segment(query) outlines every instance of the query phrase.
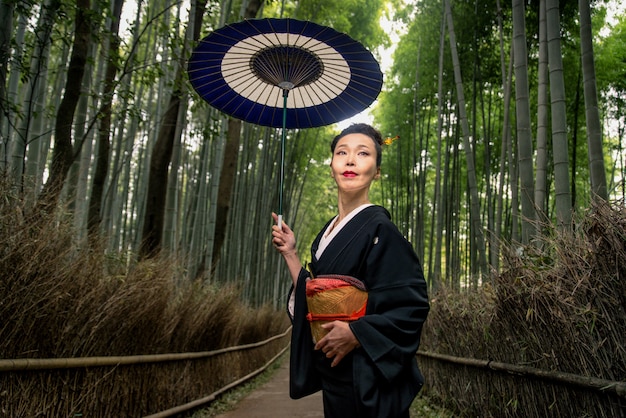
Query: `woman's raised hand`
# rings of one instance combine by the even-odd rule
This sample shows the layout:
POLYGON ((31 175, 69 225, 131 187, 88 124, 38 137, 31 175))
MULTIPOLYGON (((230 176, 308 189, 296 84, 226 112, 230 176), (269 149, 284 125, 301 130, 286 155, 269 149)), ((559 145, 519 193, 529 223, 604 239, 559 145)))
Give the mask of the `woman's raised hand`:
MULTIPOLYGON (((282 222, 282 228, 280 228, 275 223, 272 227, 272 242, 275 249, 283 255, 288 255, 296 252, 296 240, 293 232, 290 228, 286 223, 282 222)), ((272 213, 272 217, 276 223, 278 220, 278 216, 276 213, 272 213)))

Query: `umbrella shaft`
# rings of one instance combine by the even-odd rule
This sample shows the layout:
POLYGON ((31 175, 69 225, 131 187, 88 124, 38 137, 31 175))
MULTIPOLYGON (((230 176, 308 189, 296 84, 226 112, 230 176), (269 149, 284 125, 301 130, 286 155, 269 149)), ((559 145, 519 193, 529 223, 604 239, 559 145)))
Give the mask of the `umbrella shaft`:
POLYGON ((289 91, 287 89, 283 89, 283 98, 284 96, 283 111, 282 129, 281 142, 280 174, 279 187, 279 209, 278 213, 282 219, 283 209, 283 204, 284 182, 285 153, 286 131, 287 102, 288 95, 289 91))

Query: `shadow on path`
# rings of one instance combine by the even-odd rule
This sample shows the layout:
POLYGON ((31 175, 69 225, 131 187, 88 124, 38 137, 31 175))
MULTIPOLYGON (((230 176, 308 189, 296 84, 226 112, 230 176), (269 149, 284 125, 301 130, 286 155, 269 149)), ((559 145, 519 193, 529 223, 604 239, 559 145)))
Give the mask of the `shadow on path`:
POLYGON ((261 418, 276 418, 323 417, 322 395, 321 391, 307 397, 298 400, 294 400, 289 397, 289 364, 288 357, 281 362, 281 364, 279 368, 271 379, 244 398, 238 403, 236 408, 223 414, 218 415, 216 418, 252 418, 256 417, 261 418))

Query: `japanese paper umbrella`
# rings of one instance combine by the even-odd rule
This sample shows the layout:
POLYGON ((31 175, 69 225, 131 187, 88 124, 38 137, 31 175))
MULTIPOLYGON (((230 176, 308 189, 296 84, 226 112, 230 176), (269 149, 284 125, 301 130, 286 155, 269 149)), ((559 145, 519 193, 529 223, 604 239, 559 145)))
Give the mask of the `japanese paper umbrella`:
POLYGON ((310 128, 332 124, 358 114, 372 104, 381 90, 383 77, 378 62, 364 46, 347 35, 330 28, 306 21, 267 18, 246 20, 217 29, 200 41, 193 51, 188 64, 189 79, 196 92, 212 106, 233 117, 261 126, 282 127, 280 180, 279 189, 279 227, 282 221, 284 174, 285 134, 287 128, 310 128))

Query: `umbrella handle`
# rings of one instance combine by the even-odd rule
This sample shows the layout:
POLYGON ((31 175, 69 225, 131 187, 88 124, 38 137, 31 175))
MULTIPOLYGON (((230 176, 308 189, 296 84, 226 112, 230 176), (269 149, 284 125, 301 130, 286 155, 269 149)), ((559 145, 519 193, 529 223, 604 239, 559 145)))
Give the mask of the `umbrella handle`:
POLYGON ((282 214, 278 214, 277 225, 280 231, 281 230, 282 232, 282 224, 283 216, 282 214))

